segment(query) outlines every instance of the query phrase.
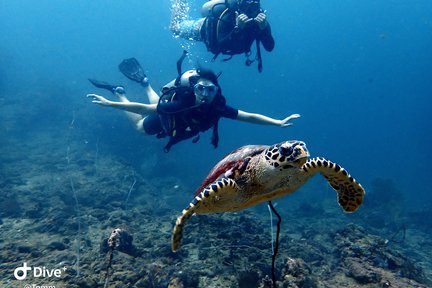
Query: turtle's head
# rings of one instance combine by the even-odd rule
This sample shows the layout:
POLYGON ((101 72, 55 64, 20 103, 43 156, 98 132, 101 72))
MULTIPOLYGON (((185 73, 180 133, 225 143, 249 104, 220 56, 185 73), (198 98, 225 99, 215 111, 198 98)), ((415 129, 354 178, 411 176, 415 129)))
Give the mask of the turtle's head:
POLYGON ((304 142, 295 140, 290 140, 292 141, 287 141, 276 144, 269 147, 265 154, 266 159, 270 165, 276 168, 286 169, 292 167, 301 167, 307 160, 309 153, 304 142))

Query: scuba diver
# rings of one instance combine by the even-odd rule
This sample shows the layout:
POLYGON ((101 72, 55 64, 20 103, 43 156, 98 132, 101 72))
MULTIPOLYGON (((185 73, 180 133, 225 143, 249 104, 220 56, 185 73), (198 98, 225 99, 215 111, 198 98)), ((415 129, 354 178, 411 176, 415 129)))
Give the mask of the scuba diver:
POLYGON ((123 86, 111 85, 105 82, 89 79, 92 84, 99 88, 108 90, 117 96, 120 101, 111 101, 102 96, 95 94, 87 94, 93 103, 118 109, 125 111, 137 130, 149 135, 155 135, 159 138, 170 137, 164 149, 167 153, 173 145, 181 141, 192 138, 193 144, 199 140, 199 134, 212 128, 213 132, 211 142, 215 148, 219 145, 218 124, 220 118, 226 118, 253 123, 283 127, 293 125, 288 121, 298 118, 300 114, 293 114, 281 120, 274 119, 264 115, 246 112, 227 105, 218 81, 218 75, 211 71, 202 68, 189 70, 183 73, 181 71, 181 64, 186 55, 186 51, 177 63, 178 77, 162 87, 160 96, 153 90, 139 62, 134 58, 125 59, 119 66, 120 71, 128 78, 142 85, 150 103, 146 104, 137 102, 130 102, 127 98, 123 86))
POLYGON ((190 19, 188 15, 189 6, 186 0, 172 0, 172 12, 170 25, 170 29, 175 36, 190 40, 203 41, 210 52, 214 54, 213 61, 217 58, 219 54, 230 55, 225 61, 231 59, 233 55, 245 53, 246 57, 246 65, 249 66, 256 60, 258 63, 258 71, 262 72, 262 60, 260 44, 269 52, 274 49, 275 43, 271 33, 271 28, 265 12, 260 5, 260 0, 212 0, 207 2, 202 6, 201 13, 203 18, 197 19, 190 19), (251 59, 251 47, 254 41, 256 42, 256 54, 255 59, 251 59))

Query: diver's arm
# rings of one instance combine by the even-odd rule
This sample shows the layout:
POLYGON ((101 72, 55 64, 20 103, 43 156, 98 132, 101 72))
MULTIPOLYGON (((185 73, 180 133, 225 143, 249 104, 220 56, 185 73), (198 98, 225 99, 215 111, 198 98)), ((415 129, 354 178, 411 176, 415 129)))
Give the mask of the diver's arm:
POLYGON ((259 38, 259 39, 261 42, 266 51, 270 52, 274 49, 275 45, 275 41, 272 35, 270 24, 267 24, 265 28, 264 29, 260 31, 259 38))
POLYGON ((293 119, 299 118, 301 116, 298 114, 293 114, 281 120, 276 119, 260 114, 255 113, 251 113, 240 110, 238 110, 237 120, 247 122, 258 124, 268 125, 272 125, 276 126, 285 127, 292 125, 293 124, 288 122, 293 119))
POLYGON ((143 115, 151 114, 152 113, 156 113, 157 104, 147 104, 135 102, 121 102, 111 101, 107 99, 102 96, 95 94, 87 94, 87 97, 92 99, 92 102, 98 104, 102 106, 106 106, 126 111, 143 115))

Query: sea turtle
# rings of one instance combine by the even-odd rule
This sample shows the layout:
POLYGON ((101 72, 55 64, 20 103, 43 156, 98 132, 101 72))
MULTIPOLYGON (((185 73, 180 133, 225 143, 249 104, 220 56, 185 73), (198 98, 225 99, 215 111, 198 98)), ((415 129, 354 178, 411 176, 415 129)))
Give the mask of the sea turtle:
POLYGON ((241 147, 224 157, 210 172, 196 192, 195 197, 187 208, 183 210, 182 215, 177 218, 172 237, 172 251, 178 250, 182 236, 183 228, 187 219, 194 214, 201 214, 238 211, 266 201, 270 201, 281 197, 294 191, 304 184, 308 179, 319 171, 337 192, 339 205, 347 212, 354 212, 362 203, 365 192, 362 186, 343 168, 339 165, 323 158, 313 158, 308 160, 309 153, 304 142, 293 140, 279 143, 271 146, 263 145, 249 145, 241 147))

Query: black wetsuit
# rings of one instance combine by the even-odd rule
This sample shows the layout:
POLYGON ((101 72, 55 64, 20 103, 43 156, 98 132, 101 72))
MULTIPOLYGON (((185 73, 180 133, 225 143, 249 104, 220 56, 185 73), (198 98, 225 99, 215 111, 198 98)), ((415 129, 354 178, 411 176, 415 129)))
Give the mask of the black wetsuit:
POLYGON ((170 136, 170 140, 164 150, 168 150, 174 144, 186 139, 192 138, 202 132, 214 127, 213 134, 212 144, 217 147, 217 124, 220 118, 225 118, 236 119, 238 114, 238 110, 227 105, 225 98, 221 95, 216 96, 211 104, 207 104, 195 105, 195 95, 189 91, 183 91, 176 94, 172 101, 160 101, 157 108, 158 115, 150 115, 145 118, 143 124, 143 128, 146 133, 152 135, 156 135, 160 138, 170 136))
POLYGON ((235 8, 228 8, 223 4, 216 4, 215 6, 202 27, 201 35, 209 50, 216 55, 220 53, 230 55, 240 54, 249 52, 254 41, 257 40, 262 44, 266 51, 271 51, 274 49, 275 43, 274 39, 271 33, 271 28, 268 22, 265 29, 261 30, 255 21, 248 22, 243 29, 236 28, 236 17, 235 8))

